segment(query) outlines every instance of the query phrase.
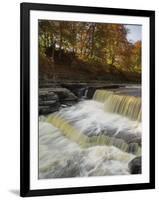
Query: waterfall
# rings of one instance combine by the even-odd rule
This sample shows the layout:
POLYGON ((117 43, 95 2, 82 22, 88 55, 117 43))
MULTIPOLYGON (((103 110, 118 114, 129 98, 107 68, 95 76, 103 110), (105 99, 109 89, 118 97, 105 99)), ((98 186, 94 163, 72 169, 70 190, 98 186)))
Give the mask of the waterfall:
POLYGON ((39 121, 39 178, 59 178, 79 176, 96 176, 129 174, 128 163, 137 155, 141 155, 141 99, 138 97, 128 96, 124 96, 111 91, 103 90, 96 90, 92 100, 84 100, 70 107, 62 108, 59 111, 44 117, 40 116, 39 121))
POLYGON ((140 136, 140 123, 134 121, 130 121, 129 119, 121 117, 120 115, 113 114, 104 111, 104 104, 94 101, 88 100, 77 104, 69 108, 64 108, 59 112, 55 114, 49 116, 46 121, 53 125, 55 127, 59 129, 63 135, 80 145, 83 149, 84 148, 92 146, 103 145, 114 146, 126 152, 131 152, 134 154, 139 155, 141 150, 139 144, 135 142, 128 141, 127 138, 136 137, 140 136))
POLYGON ((105 103, 104 104, 104 108, 106 112, 116 113, 127 117, 133 120, 141 121, 141 98, 139 97, 129 96, 116 94, 112 92, 104 90, 97 90, 94 95, 93 98, 94 100, 105 103))
MULTIPOLYGON (((104 135, 94 135, 90 137, 89 137, 81 132, 80 132, 67 121, 57 116, 53 116, 46 121, 52 124, 62 132, 65 136, 78 144, 83 148, 94 146, 102 145, 115 146, 124 151, 128 151, 129 146, 128 144, 124 142, 124 140, 116 138, 117 139, 113 139, 115 138, 104 135)), ((138 152, 138 149, 137 150, 138 152)))
POLYGON ((84 92, 84 99, 87 99, 88 89, 87 87, 84 92))
POLYGON ((112 146, 94 146, 86 148, 82 148, 76 143, 66 137, 56 128, 49 123, 40 121, 39 126, 39 179, 57 178, 78 177, 100 176, 121 175, 125 175, 129 174, 128 164, 135 156, 131 154, 126 153, 112 146))
POLYGON ((108 112, 117 113, 124 116, 128 117, 133 120, 136 120, 141 121, 141 98, 131 96, 127 96, 117 95, 114 94, 114 95, 109 96, 107 100, 105 102, 105 110, 108 112))
POLYGON ((83 88, 79 89, 78 94, 79 98, 82 99, 87 99, 88 87, 83 88))
POLYGON ((110 95, 114 94, 113 93, 112 91, 102 90, 96 90, 93 96, 93 100, 94 100, 104 103, 110 95))

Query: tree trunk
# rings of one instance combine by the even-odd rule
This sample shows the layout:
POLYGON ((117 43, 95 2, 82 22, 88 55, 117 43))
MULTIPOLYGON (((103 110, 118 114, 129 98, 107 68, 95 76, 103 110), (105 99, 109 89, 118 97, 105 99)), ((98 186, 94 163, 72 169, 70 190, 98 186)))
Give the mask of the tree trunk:
POLYGON ((59 27, 60 35, 59 33, 60 38, 58 39, 60 39, 59 44, 59 61, 61 59, 61 55, 62 43, 62 25, 60 21, 59 27))
POLYGON ((95 24, 92 24, 91 38, 91 50, 90 55, 92 58, 94 51, 94 36, 95 28, 95 24))

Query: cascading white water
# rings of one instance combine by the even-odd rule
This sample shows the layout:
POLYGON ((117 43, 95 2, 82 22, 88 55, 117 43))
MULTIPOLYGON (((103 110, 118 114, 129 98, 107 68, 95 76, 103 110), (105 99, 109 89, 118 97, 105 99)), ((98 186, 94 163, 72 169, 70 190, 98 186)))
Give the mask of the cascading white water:
POLYGON ((39 133, 40 131, 39 140, 39 179, 46 178, 76 177, 85 176, 93 176, 116 175, 122 175, 129 174, 128 167, 128 163, 134 156, 134 155, 123 152, 117 148, 112 146, 108 147, 109 146, 95 146, 87 148, 83 148, 75 142, 72 141, 66 137, 56 128, 50 124, 45 122, 39 122, 39 133))
POLYGON ((94 96, 94 100, 81 101, 81 102, 71 107, 62 109, 58 112, 52 114, 45 118, 40 116, 39 131, 39 178, 58 178, 63 177, 86 176, 120 175, 125 174, 129 174, 128 166, 128 162, 133 159, 135 155, 140 155, 140 148, 136 142, 133 154, 128 151, 131 150, 132 143, 129 144, 130 139, 135 138, 141 138, 141 124, 140 120, 132 120, 117 113, 113 113, 105 111, 105 106, 103 102, 107 99, 112 92, 109 92, 101 97, 98 91, 94 96))
POLYGON ((95 95, 94 93, 93 99, 99 101, 99 102, 103 102, 105 106, 104 107, 106 108, 104 108, 106 112, 117 113, 124 116, 128 117, 133 120, 136 120, 141 121, 141 98, 139 97, 130 96, 118 94, 119 93, 114 93, 110 91, 102 90, 96 90, 95 95))

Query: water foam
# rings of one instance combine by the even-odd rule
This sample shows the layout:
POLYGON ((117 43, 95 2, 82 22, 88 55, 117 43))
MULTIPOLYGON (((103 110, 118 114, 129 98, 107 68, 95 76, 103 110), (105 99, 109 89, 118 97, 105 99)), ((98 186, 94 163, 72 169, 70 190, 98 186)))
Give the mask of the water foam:
POLYGON ((113 146, 96 146, 85 148, 83 148, 75 142, 71 140, 66 137, 56 128, 49 123, 41 121, 39 124, 39 177, 40 179, 47 178, 55 178, 91 176, 95 176, 118 175, 122 175, 129 174, 128 165, 129 161, 134 158, 134 155, 126 153, 113 146))
POLYGON ((58 112, 52 114, 47 117, 40 117, 39 130, 39 178, 58 178, 71 177, 94 176, 119 175, 129 174, 128 165, 129 161, 133 159, 135 155, 125 152, 127 149, 121 148, 122 144, 118 148, 113 144, 104 143, 103 136, 117 137, 121 132, 132 135, 141 137, 141 122, 137 121, 133 121, 128 118, 115 113, 105 112, 104 108, 104 104, 93 100, 86 100, 88 101, 83 101, 71 107, 63 108, 58 112))

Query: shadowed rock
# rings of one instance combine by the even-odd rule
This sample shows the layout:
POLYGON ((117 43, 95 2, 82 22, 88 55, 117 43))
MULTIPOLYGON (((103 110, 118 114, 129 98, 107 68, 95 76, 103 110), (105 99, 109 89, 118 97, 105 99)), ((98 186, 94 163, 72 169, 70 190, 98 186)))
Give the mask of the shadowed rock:
POLYGON ((141 174, 142 173, 141 162, 141 156, 139 157, 137 157, 130 161, 128 165, 130 173, 133 174, 141 174))
POLYGON ((72 92, 65 88, 55 87, 57 88, 40 88, 39 91, 39 114, 48 114, 53 112, 58 111, 62 103, 63 104, 68 105, 68 106, 72 105, 77 102, 78 99, 72 92))

